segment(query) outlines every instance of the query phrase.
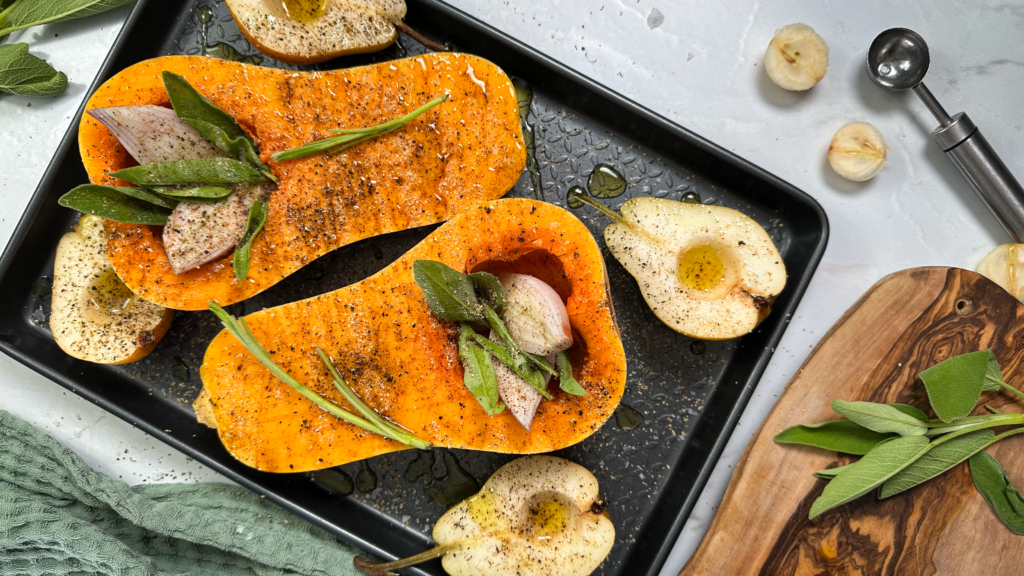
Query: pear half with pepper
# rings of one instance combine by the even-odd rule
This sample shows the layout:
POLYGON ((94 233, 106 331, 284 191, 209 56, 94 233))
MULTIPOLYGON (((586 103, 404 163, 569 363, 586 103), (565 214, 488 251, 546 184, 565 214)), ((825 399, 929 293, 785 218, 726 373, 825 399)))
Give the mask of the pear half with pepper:
POLYGON ((605 511, 605 502, 598 497, 598 481, 588 470, 567 460, 549 456, 527 456, 506 464, 487 480, 480 492, 452 508, 439 519, 433 530, 433 538, 438 546, 420 555, 389 563, 373 564, 357 558, 354 565, 368 574, 382 575, 394 570, 439 557, 446 572, 454 576, 585 576, 592 573, 610 552, 615 539, 614 526, 605 511))
POLYGON ((344 55, 375 52, 392 45, 397 38, 397 27, 406 14, 405 0, 226 0, 226 4, 243 34, 261 52, 281 61, 294 64, 309 64, 322 62, 344 55))
POLYGON ((763 227, 741 212, 720 206, 696 204, 648 197, 632 198, 621 206, 621 215, 586 196, 573 192, 574 197, 596 208, 612 220, 604 231, 605 241, 612 254, 637 281, 645 300, 656 316, 672 329, 690 337, 708 340, 732 339, 747 334, 768 316, 773 301, 785 286, 787 276, 782 257, 763 227))

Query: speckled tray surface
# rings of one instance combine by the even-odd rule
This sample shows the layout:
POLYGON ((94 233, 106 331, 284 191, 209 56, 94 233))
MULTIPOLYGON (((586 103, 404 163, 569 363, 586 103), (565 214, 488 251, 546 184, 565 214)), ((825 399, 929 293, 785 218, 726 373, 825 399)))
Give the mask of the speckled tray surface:
MULTIPOLYGON (((624 195, 603 201, 615 208, 632 196, 680 197, 696 193, 704 203, 728 206, 745 212, 764 226, 782 252, 791 278, 768 320, 751 335, 731 342, 698 342, 667 329, 648 309, 633 278, 605 251, 613 297, 629 365, 626 393, 614 417, 589 439, 556 453, 589 468, 598 478, 617 531, 617 544, 597 575, 657 574, 819 261, 827 239, 827 221, 819 206, 804 193, 442 3, 426 0, 409 1, 408 25, 457 49, 490 58, 534 94, 527 120, 536 145, 534 170, 525 172, 508 196, 530 196, 566 207, 566 192, 574 185, 585 186, 594 166, 604 162, 622 173, 628 183, 624 195)), ((49 298, 47 286, 55 245, 77 216, 55 204, 59 194, 86 180, 77 151, 77 126, 74 122, 0 263, 0 349, 241 483, 263 493, 349 541, 383 556, 405 556, 427 547, 431 526, 448 507, 469 493, 512 456, 466 451, 399 452, 313 474, 275 475, 256 472, 232 460, 212 431, 196 424, 190 405, 202 386, 197 373, 206 347, 220 327, 211 313, 178 312, 167 336, 147 359, 119 368, 78 362, 59 352, 48 331, 49 298)), ((100 75, 100 81, 136 61, 164 54, 206 54, 275 67, 289 67, 259 54, 240 33, 221 0, 170 2, 140 0, 100 75)), ((236 315, 313 296, 359 281, 388 265, 426 236, 433 226, 379 237, 344 247, 314 262, 270 290, 232 308, 236 315)), ((377 54, 348 57, 304 69, 331 69, 422 54, 426 49, 404 34, 396 45, 377 54)), ((587 206, 570 209, 587 224, 603 247, 604 218, 587 206)), ((438 561, 406 573, 443 574, 438 561)))

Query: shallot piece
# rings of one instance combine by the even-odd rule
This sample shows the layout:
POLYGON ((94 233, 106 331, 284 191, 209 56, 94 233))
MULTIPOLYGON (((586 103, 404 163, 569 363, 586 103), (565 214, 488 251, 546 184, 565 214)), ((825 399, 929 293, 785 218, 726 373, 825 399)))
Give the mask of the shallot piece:
POLYGON ((206 139, 197 131, 180 119, 172 109, 160 106, 144 105, 97 108, 87 111, 89 115, 101 123, 114 135, 129 154, 140 164, 177 160, 222 157, 227 156, 206 139))
MULTIPOLYGON (((499 395, 506 406, 519 423, 528 431, 536 412, 543 397, 539 391, 518 375, 510 368, 493 356, 491 360, 497 377, 499 395)), ((489 336, 490 340, 501 343, 500 337, 492 331, 489 336)), ((545 374, 545 383, 550 380, 551 374, 545 374)), ((554 363, 554 355, 547 360, 554 363)))
POLYGON ((567 310, 559 295, 551 286, 537 278, 525 274, 504 273, 499 275, 499 280, 505 292, 506 303, 502 316, 512 338, 523 350, 529 353, 545 356, 553 355, 568 349, 573 343, 567 310))
POLYGON ((174 273, 179 274, 220 258, 231 252, 245 232, 251 207, 257 199, 269 193, 272 186, 264 185, 257 186, 243 185, 225 199, 214 203, 181 202, 173 211, 164 227, 163 236, 164 248, 174 273))

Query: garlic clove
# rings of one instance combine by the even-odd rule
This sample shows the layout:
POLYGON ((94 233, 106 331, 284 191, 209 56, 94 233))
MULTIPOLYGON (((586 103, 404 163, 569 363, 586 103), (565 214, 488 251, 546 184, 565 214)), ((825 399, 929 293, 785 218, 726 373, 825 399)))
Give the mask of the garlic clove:
POLYGON ((978 272, 1009 292, 1014 298, 1024 301, 1024 244, 1003 244, 990 251, 982 260, 977 269, 978 272))
POLYGON ((830 165, 837 174, 849 180, 859 182, 871 179, 884 167, 887 159, 887 148, 882 135, 874 126, 865 122, 854 122, 845 125, 836 132, 832 140, 827 154, 830 165))
POLYGON ((829 71, 829 46, 811 27, 801 23, 795 23, 783 27, 777 30, 766 51, 764 61, 764 68, 770 79, 781 88, 793 91, 801 91, 809 89, 818 83, 829 71))
POLYGON ((502 318, 515 342, 527 353, 545 356, 560 353, 573 345, 568 313, 562 300, 552 287, 535 277, 522 274, 505 273, 498 276, 506 295, 506 303, 502 318))

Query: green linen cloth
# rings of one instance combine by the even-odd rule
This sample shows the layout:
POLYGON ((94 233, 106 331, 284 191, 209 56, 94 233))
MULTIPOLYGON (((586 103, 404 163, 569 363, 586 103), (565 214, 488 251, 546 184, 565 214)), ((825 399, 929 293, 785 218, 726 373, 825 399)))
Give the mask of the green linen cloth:
POLYGON ((216 483, 142 485, 131 487, 119 480, 95 472, 65 446, 5 411, 0 410, 0 576, 74 575, 175 576, 207 574, 221 576, 266 575, 341 576, 358 574, 351 565, 355 550, 336 541, 330 534, 313 526, 243 488, 216 483))

